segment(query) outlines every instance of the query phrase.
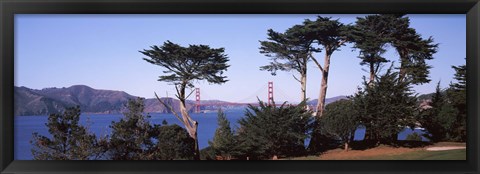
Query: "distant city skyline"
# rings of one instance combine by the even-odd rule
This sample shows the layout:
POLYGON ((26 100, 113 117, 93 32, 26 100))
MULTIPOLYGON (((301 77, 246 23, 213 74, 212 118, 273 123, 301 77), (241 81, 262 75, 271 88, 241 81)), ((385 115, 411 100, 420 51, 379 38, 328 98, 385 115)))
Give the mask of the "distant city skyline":
MULTIPOLYGON (((162 97, 174 97, 175 89, 173 85, 157 81, 163 69, 142 60, 143 56, 139 51, 154 45, 161 45, 167 40, 185 46, 192 44, 204 44, 216 48, 223 47, 230 60, 230 66, 225 74, 230 81, 221 85, 212 85, 205 82, 194 82, 195 86, 201 89, 201 100, 216 99, 233 102, 255 102, 257 96, 262 100, 267 101, 267 81, 274 81, 275 101, 299 102, 300 98, 300 84, 293 79, 294 72, 279 72, 274 77, 267 71, 260 71, 259 67, 269 63, 269 58, 259 52, 259 41, 267 41, 267 30, 272 29, 281 33, 293 25, 300 24, 306 19, 314 20, 317 15, 175 15, 168 14, 150 15, 110 15, 16 14, 15 19, 15 85, 38 89, 53 87, 69 87, 75 85, 86 85, 96 89, 124 91, 132 95, 148 98, 154 98, 154 91, 162 97)), ((434 54, 434 59, 426 62, 433 67, 430 72, 431 83, 416 86, 412 89, 421 94, 434 92, 437 82, 441 79, 441 87, 446 88, 453 79, 454 70, 450 67, 465 64, 466 50, 466 19, 464 14, 446 15, 409 15, 412 27, 425 38, 432 36, 439 45, 438 53, 434 54)), ((358 50, 352 50, 352 44, 348 44, 332 55, 327 98, 343 95, 354 95, 358 86, 362 86, 362 76, 368 76, 368 72, 364 71, 365 67, 359 65, 358 50)), ((307 76, 307 97, 312 100, 318 98, 321 74, 314 64, 310 64, 307 76)), ((324 14, 345 24, 354 24, 356 17, 366 15, 334 15, 324 14)), ((390 45, 384 57, 398 65, 398 55, 390 45)), ((323 52, 315 55, 323 62, 323 52)), ((194 100, 196 95, 192 95, 188 100, 194 100)), ((384 69, 388 68, 389 62, 384 69)))

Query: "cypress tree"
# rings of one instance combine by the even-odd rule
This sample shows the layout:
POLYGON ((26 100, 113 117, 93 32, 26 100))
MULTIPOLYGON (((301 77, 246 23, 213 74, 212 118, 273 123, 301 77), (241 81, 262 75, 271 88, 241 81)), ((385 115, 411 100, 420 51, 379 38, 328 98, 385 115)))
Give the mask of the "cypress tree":
POLYGON ((248 157, 251 159, 271 159, 275 157, 296 156, 303 155, 305 152, 304 141, 307 137, 308 133, 311 129, 309 124, 312 119, 312 113, 304 109, 305 107, 305 101, 296 106, 289 106, 284 103, 279 108, 274 105, 267 105, 260 101, 258 107, 250 105, 249 106, 245 113, 245 117, 238 121, 240 125, 238 132, 238 141, 240 152, 239 157, 248 157))
POLYGON ((153 126, 148 122, 149 115, 143 115, 144 105, 144 99, 138 98, 134 100, 129 100, 127 105, 128 111, 124 113, 124 117, 117 122, 113 122, 110 126, 112 132, 108 146, 108 156, 113 160, 148 160, 153 158, 151 150, 155 144, 152 141, 152 137, 151 133, 153 126))
POLYGON ((276 32, 271 29, 267 32, 268 37, 268 41, 260 41, 261 46, 260 48, 260 52, 268 57, 272 60, 269 65, 261 66, 259 70, 265 70, 270 71, 272 75, 276 75, 276 71, 295 71, 300 75, 300 79, 293 75, 294 79, 301 84, 301 101, 306 100, 307 69, 307 65, 313 53, 321 51, 313 46, 314 37, 309 37, 307 29, 302 25, 295 25, 283 33, 276 32))
POLYGON ((154 65, 157 65, 165 69, 162 76, 159 76, 158 81, 163 81, 171 83, 175 86, 177 99, 180 101, 180 114, 178 114, 173 110, 172 106, 164 102, 155 94, 159 102, 171 110, 174 115, 185 127, 189 134, 195 141, 195 145, 194 152, 196 160, 200 160, 200 153, 198 145, 198 137, 197 132, 199 123, 191 118, 186 107, 186 100, 194 91, 192 90, 190 94, 186 94, 186 88, 194 88, 193 81, 202 81, 204 80, 210 83, 217 84, 225 83, 228 81, 223 74, 229 66, 227 63, 229 61, 228 57, 224 52, 224 48, 211 48, 207 45, 189 45, 187 48, 168 41, 161 46, 151 46, 150 49, 145 49, 139 52, 148 57, 142 59, 154 65))
POLYGON ((212 141, 209 141, 210 148, 211 147, 212 147, 216 155, 228 160, 236 153, 236 140, 235 140, 233 131, 231 130, 230 123, 227 119, 225 113, 221 110, 218 111, 217 123, 219 127, 216 129, 215 134, 212 141))
POLYGON ((320 128, 339 139, 344 143, 344 148, 347 152, 349 147, 350 142, 353 138, 355 131, 359 125, 358 115, 353 107, 353 101, 343 99, 338 101, 331 103, 326 106, 325 114, 320 120, 320 128))
POLYGON ((373 84, 369 84, 365 79, 364 82, 363 89, 361 89, 354 95, 353 99, 355 107, 360 117, 361 124, 362 124, 368 127, 372 130, 372 139, 377 143, 388 144, 395 143, 397 139, 397 134, 405 128, 409 127, 413 129, 415 127, 416 115, 419 113, 418 109, 416 96, 411 89, 411 82, 407 81, 403 81, 399 79, 398 72, 393 72, 392 65, 386 73, 375 80, 373 84))

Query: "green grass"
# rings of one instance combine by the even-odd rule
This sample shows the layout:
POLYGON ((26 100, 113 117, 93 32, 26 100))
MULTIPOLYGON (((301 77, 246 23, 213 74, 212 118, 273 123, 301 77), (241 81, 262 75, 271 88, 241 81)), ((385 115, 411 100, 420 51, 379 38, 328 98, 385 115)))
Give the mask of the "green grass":
POLYGON ((398 155, 384 156, 375 156, 364 159, 367 160, 466 160, 466 150, 464 149, 460 149, 458 150, 434 151, 426 151, 422 150, 422 151, 409 152, 402 154, 398 155))
MULTIPOLYGON (((348 158, 342 160, 466 160, 466 150, 464 149, 460 149, 458 150, 435 151, 430 151, 422 150, 411 152, 407 152, 402 154, 392 155, 383 155, 364 157, 358 157, 352 156, 348 158)), ((308 157, 287 158, 287 160, 317 160, 320 158, 317 156, 306 156, 308 157)))

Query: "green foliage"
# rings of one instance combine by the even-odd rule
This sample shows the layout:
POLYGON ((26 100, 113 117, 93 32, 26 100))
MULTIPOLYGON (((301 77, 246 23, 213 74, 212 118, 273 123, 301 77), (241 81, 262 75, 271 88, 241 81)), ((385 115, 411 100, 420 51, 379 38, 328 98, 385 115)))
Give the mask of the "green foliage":
POLYGON ((80 114, 80 110, 78 106, 65 109, 64 114, 51 114, 48 118, 48 123, 45 124, 48 128, 51 138, 41 135, 37 133, 33 133, 33 139, 31 143, 33 146, 32 153, 35 160, 90 160, 99 159, 101 155, 101 149, 95 135, 91 133, 89 133, 85 127, 79 124, 80 114))
POLYGON ((142 114, 144 107, 144 101, 141 97, 136 99, 128 101, 128 112, 124 113, 124 118, 117 122, 113 122, 110 126, 112 129, 112 136, 108 139, 107 138, 96 139, 94 134, 88 133, 86 128, 79 124, 80 111, 79 107, 69 108, 62 114, 53 114, 49 116, 49 121, 46 125, 53 138, 50 138, 33 133, 34 138, 31 142, 35 148, 31 149, 35 160, 93 160, 98 159, 127 160, 162 160, 185 159, 193 159, 195 143, 186 130, 177 125, 168 126, 165 120, 163 125, 150 125, 147 119, 151 116, 142 114))
POLYGON ((124 118, 117 122, 111 122, 112 134, 107 148, 108 157, 113 160, 162 160, 185 159, 192 159, 194 150, 194 141, 188 134, 186 130, 177 125, 166 125, 164 120, 164 125, 151 125, 149 121, 148 122, 149 115, 143 115, 144 105, 144 99, 138 98, 135 100, 128 100, 128 111, 124 114, 124 118))
MULTIPOLYGON (((207 45, 189 45, 189 47, 183 47, 168 41, 161 46, 151 46, 149 50, 145 49, 139 52, 148 57, 143 59, 152 64, 160 66, 164 68, 163 75, 159 76, 159 81, 169 82, 175 85, 176 92, 176 96, 180 101, 180 106, 181 116, 174 112, 175 117, 183 124, 189 133, 190 137, 195 140, 195 159, 199 160, 200 156, 197 133, 198 122, 191 118, 187 111, 185 101, 191 93, 187 95, 185 91, 187 87, 192 88, 194 87, 193 82, 205 80, 210 83, 217 84, 221 84, 228 81, 223 74, 229 66, 227 63, 229 60, 227 56, 224 52, 224 48, 214 49, 207 45)), ((159 101, 173 112, 172 106, 162 102, 158 96, 156 96, 159 101)))
POLYGON ((209 146, 205 148, 201 150, 200 149, 201 159, 202 160, 216 160, 216 157, 214 149, 210 146, 209 146))
POLYGON ((405 77, 407 80, 414 84, 421 84, 430 82, 430 79, 428 79, 429 70, 431 67, 425 61, 433 59, 433 54, 437 53, 438 44, 434 44, 433 38, 423 39, 420 34, 417 33, 416 30, 410 27, 410 22, 409 18, 404 15, 386 14, 381 15, 388 23, 389 30, 388 34, 390 39, 390 43, 395 47, 400 56, 400 61, 401 65, 400 70, 400 80, 404 80, 405 77))
POLYGON ((448 118, 453 118, 452 112, 454 112, 452 107, 446 101, 446 96, 445 92, 441 90, 439 81, 436 88, 436 92, 433 95, 431 100, 429 103, 430 108, 427 108, 421 111, 420 117, 418 120, 422 127, 427 130, 428 134, 423 135, 433 142, 437 142, 445 140, 448 129, 452 121, 448 118))
POLYGON ((163 81, 170 82, 176 85, 184 83, 189 86, 193 87, 192 80, 205 80, 211 83, 226 83, 226 76, 222 76, 223 72, 230 66, 225 63, 229 60, 226 54, 224 54, 224 48, 219 48, 217 49, 211 48, 207 45, 189 45, 189 47, 183 47, 177 44, 167 41, 161 46, 151 46, 149 50, 145 49, 140 52, 149 58, 142 58, 149 63, 163 67, 167 70, 162 72, 166 75, 159 76, 159 81, 163 81))
POLYGON ((407 135, 406 140, 411 141, 422 141, 422 136, 419 134, 415 132, 414 133, 407 135))
POLYGON ((306 100, 306 86, 307 66, 312 54, 316 52, 320 52, 320 49, 313 47, 314 38, 309 36, 309 32, 304 25, 296 25, 286 30, 285 33, 276 32, 271 29, 268 30, 268 41, 260 41, 261 46, 259 52, 271 58, 271 61, 269 65, 261 66, 259 70, 265 70, 270 71, 272 75, 276 75, 277 70, 284 71, 295 71, 301 76, 298 79, 294 74, 293 76, 301 85, 301 96, 302 100, 306 100))
POLYGON ((323 46, 323 51, 325 51, 325 54, 330 55, 337 50, 342 46, 344 46, 346 42, 352 40, 350 33, 352 26, 343 24, 338 20, 333 20, 329 17, 324 17, 318 16, 316 20, 314 21, 307 19, 303 22, 309 37, 313 38, 314 42, 318 44, 323 46))
POLYGON ((466 65, 462 65, 460 66, 452 66, 452 67, 455 71, 454 77, 457 82, 457 83, 452 84, 451 87, 452 87, 456 90, 460 91, 462 90, 466 90, 466 65))
POLYGON ((211 147, 214 151, 215 155, 220 156, 224 158, 229 159, 234 155, 237 153, 236 150, 236 140, 235 140, 233 131, 231 130, 230 123, 227 119, 225 113, 221 110, 219 110, 218 115, 217 122, 219 126, 216 130, 214 136, 213 141, 209 141, 210 148, 211 147))
POLYGON ((155 125, 153 136, 157 141, 153 155, 153 160, 170 160, 181 159, 194 160, 194 153, 195 141, 191 138, 186 130, 181 127, 177 125, 165 125, 161 126, 155 125))
POLYGON ((310 37, 309 38, 304 26, 300 25, 296 25, 286 30, 288 31, 284 33, 275 32, 271 29, 268 30, 268 41, 260 41, 261 46, 259 51, 267 56, 272 58, 270 65, 263 66, 259 69, 264 70, 272 71, 272 75, 276 75, 276 70, 288 71, 295 70, 301 74, 306 74, 307 69, 307 65, 309 58, 310 53, 319 52, 320 50, 312 46, 313 38, 310 37))
POLYGON ((401 80, 407 79, 409 81, 414 84, 421 84, 431 82, 428 76, 431 67, 425 61, 433 59, 433 54, 437 53, 438 44, 435 44, 433 38, 431 37, 424 39, 417 33, 415 29, 410 27, 410 21, 408 17, 402 14, 379 14, 377 15, 369 15, 363 18, 357 18, 356 24, 351 34, 355 44, 355 48, 360 48, 360 57, 362 60, 361 65, 369 65, 369 69, 371 74, 371 79, 374 79, 373 75, 377 73, 381 64, 387 62, 385 58, 381 56, 385 51, 384 46, 388 43, 392 45, 397 51, 400 57, 400 63, 401 63, 399 75, 401 80))
POLYGON ((435 93, 430 104, 431 108, 424 110, 422 116, 419 120, 423 128, 426 128, 429 133, 427 136, 430 140, 435 142, 442 141, 455 141, 466 142, 466 65, 452 67, 456 72, 453 77, 458 81, 456 83, 452 83, 448 89, 441 91, 439 85, 438 85, 435 93))
POLYGON ((417 100, 411 89, 411 82, 399 80, 398 72, 392 72, 392 67, 390 67, 385 74, 377 78, 373 83, 370 84, 364 80, 364 87, 359 89, 353 98, 355 109, 358 113, 361 124, 367 127, 367 131, 371 131, 373 135, 372 135, 371 139, 381 143, 394 143, 397 139, 397 134, 406 127, 414 127, 415 119, 418 112, 417 100))
POLYGON ((454 119, 455 120, 452 126, 452 130, 449 134, 450 138, 454 141, 460 141, 465 142, 467 137, 466 138, 467 127, 466 98, 466 65, 460 66, 452 66, 455 71, 454 77, 457 82, 450 85, 450 89, 447 92, 447 96, 450 100, 449 102, 456 111, 454 119))
POLYGON ((354 42, 354 48, 360 49, 360 53, 359 58, 362 59, 360 65, 368 65, 371 76, 371 81, 378 72, 382 64, 389 61, 381 55, 386 52, 385 47, 389 40, 388 33, 388 29, 386 28, 388 21, 384 20, 381 15, 369 15, 363 18, 358 17, 355 25, 351 33, 351 37, 353 38, 354 42))
POLYGON ((349 143, 353 138, 355 131, 359 125, 358 115, 354 109, 353 103, 351 100, 347 100, 343 99, 345 100, 340 100, 329 104, 326 107, 324 115, 320 119, 319 123, 321 129, 330 134, 340 139, 344 143, 349 143))
POLYGON ((245 113, 245 117, 239 120, 240 127, 238 131, 238 136, 239 146, 241 153, 239 156, 244 157, 248 157, 251 159, 266 159, 271 158, 276 155, 279 156, 290 156, 301 155, 305 150, 304 145, 304 141, 307 137, 310 130, 309 122, 312 120, 312 112, 305 110, 305 101, 296 106, 291 106, 284 104, 279 107, 276 107, 272 105, 267 105, 259 100, 259 107, 257 107, 250 105, 245 113))
POLYGON ((147 119, 151 116, 147 115, 145 117, 142 113, 144 109, 144 99, 140 98, 135 99, 137 100, 129 100, 127 105, 128 111, 124 113, 124 118, 117 122, 113 122, 110 126, 112 129, 112 134, 108 146, 108 156, 113 160, 147 160, 153 158, 153 153, 151 149, 154 149, 154 144, 152 141, 153 136, 151 132, 153 128, 147 119))

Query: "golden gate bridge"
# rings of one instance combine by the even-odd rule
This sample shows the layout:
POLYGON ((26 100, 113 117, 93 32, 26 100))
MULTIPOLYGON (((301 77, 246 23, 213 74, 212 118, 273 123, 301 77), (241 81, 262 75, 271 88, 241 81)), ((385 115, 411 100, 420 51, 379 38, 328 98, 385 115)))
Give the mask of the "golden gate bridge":
MULTIPOLYGON (((200 88, 195 88, 195 97, 194 112, 198 113, 202 112, 201 107, 215 106, 217 107, 238 106, 245 106, 250 105, 255 106, 259 106, 259 102, 240 102, 245 100, 245 99, 241 99, 243 100, 235 102, 219 101, 211 101, 204 103, 202 103, 201 97, 201 93, 200 88)), ((274 99, 274 86, 272 81, 269 81, 267 87, 267 100, 266 104, 269 105, 281 106, 284 102, 275 102, 274 99)), ((295 101, 290 99, 292 99, 292 98, 285 93, 278 89, 276 93, 282 95, 282 97, 287 98, 290 100, 286 100, 288 101, 295 101)), ((265 85, 258 90, 257 91, 254 95, 259 93, 260 92, 264 89, 265 85)), ((249 97, 245 98, 248 99, 253 97, 249 96, 249 97)), ((291 103, 287 102, 287 103, 292 104, 294 103, 291 103)), ((258 95, 255 96, 258 98, 258 95)))

